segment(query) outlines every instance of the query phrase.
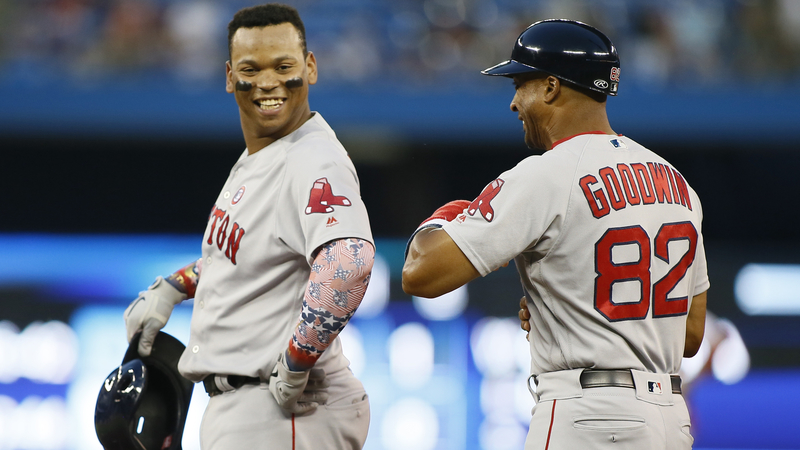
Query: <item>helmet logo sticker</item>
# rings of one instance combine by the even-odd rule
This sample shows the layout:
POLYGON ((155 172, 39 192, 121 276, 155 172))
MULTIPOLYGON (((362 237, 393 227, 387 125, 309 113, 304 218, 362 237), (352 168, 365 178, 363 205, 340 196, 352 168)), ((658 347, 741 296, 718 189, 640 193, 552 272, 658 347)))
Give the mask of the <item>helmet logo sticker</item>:
POLYGON ((607 81, 600 79, 598 79, 594 81, 594 85, 599 88, 601 89, 605 89, 608 88, 608 82, 605 82, 607 81))
POLYGON ((610 77, 611 81, 619 82, 620 80, 620 68, 616 67, 612 67, 611 70, 610 77))

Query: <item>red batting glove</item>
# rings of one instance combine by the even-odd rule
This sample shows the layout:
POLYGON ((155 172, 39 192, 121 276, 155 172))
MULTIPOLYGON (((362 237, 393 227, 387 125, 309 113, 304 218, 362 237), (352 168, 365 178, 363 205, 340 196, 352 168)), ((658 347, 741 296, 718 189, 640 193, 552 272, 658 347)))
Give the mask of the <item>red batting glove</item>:
POLYGON ((444 224, 453 220, 461 214, 468 208, 471 202, 466 200, 455 200, 448 203, 439 208, 428 218, 421 223, 409 239, 406 246, 405 255, 407 257, 411 242, 418 232, 425 228, 433 227, 437 228, 441 228, 444 224))
POLYGON ((436 210, 432 215, 421 223, 418 229, 426 225, 430 226, 436 224, 440 226, 445 222, 449 222, 455 219, 458 215, 462 214, 464 210, 468 208, 471 202, 466 200, 455 200, 450 202, 449 202, 436 210))

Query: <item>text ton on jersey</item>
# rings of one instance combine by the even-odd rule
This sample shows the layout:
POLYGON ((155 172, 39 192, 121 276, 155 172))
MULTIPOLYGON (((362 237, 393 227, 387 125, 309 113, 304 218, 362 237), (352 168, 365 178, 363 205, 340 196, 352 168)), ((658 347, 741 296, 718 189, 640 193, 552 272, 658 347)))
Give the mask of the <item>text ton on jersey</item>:
POLYGON ((215 205, 213 208, 209 217, 210 229, 206 244, 211 245, 216 244, 219 250, 223 250, 226 257, 235 265, 236 263, 236 256, 242 239, 245 233, 245 229, 236 222, 230 224, 231 220, 226 210, 222 210, 215 205))
POLYGON ((471 216, 475 215, 476 211, 480 211, 481 215, 487 222, 491 222, 495 218, 495 213, 491 203, 492 200, 499 192, 504 183, 504 180, 498 178, 487 185, 479 196, 471 203, 467 209, 467 213, 471 216))
POLYGON ((333 194, 331 186, 328 182, 327 178, 323 177, 318 179, 313 183, 308 204, 305 210, 305 214, 320 213, 329 213, 334 211, 333 206, 351 206, 350 200, 344 196, 338 196, 333 194))

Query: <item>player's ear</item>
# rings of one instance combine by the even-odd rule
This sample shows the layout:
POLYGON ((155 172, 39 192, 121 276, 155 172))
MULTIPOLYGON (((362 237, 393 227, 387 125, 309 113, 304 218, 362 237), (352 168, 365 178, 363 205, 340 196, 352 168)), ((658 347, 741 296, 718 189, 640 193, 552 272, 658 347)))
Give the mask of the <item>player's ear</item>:
POLYGON ((316 59, 312 52, 308 52, 308 54, 306 57, 306 62, 307 80, 309 85, 316 84, 318 76, 316 59))
POLYGON ((226 62, 226 92, 230 93, 234 93, 235 89, 234 90, 235 85, 232 78, 232 68, 230 60, 226 62))
POLYGON ((559 79, 553 76, 548 76, 544 81, 544 92, 543 99, 546 103, 550 103, 557 97, 560 92, 561 88, 561 84, 559 79))

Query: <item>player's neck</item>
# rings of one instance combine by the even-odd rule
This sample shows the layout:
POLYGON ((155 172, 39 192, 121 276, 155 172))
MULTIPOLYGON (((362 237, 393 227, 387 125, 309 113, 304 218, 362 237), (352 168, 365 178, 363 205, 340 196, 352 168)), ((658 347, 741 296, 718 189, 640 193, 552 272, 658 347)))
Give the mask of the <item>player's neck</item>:
POLYGON ((245 142, 249 156, 264 149, 277 140, 277 138, 273 138, 245 137, 245 142))
POLYGON ((314 115, 307 109, 304 113, 295 120, 283 127, 275 130, 266 130, 250 123, 242 121, 242 129, 247 149, 250 155, 265 149, 278 140, 292 133, 298 129, 314 115))
POLYGON ((611 127, 607 117, 604 105, 598 104, 584 107, 560 110, 554 115, 551 126, 547 128, 548 136, 547 148, 551 149, 554 143, 581 134, 599 131, 608 134, 614 135, 618 134, 611 127))

